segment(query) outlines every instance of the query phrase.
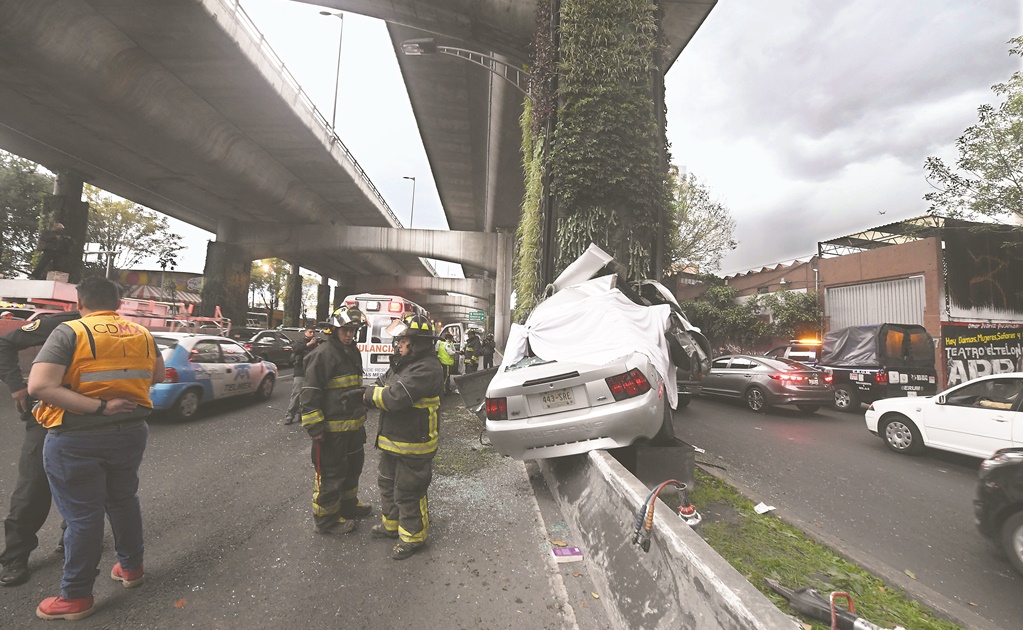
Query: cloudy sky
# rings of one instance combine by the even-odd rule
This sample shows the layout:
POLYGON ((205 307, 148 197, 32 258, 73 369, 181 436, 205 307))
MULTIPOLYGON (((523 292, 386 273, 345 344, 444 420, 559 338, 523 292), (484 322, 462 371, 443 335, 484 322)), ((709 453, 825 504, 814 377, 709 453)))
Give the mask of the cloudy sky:
MULTIPOLYGON (((813 255, 817 242, 926 212, 923 160, 933 154, 954 161, 954 141, 976 118, 976 106, 992 100, 990 85, 1007 79, 1020 64, 1007 54, 1006 40, 1023 33, 1018 0, 788 0, 762 1, 721 0, 667 76, 668 133, 674 161, 699 177, 736 218, 739 247, 722 261, 723 274, 813 255)), ((416 177, 414 227, 444 229, 446 224, 384 24, 349 13, 344 17, 337 124, 341 137, 403 222, 412 208, 412 176, 416 177)), ((331 119, 341 19, 319 15, 317 7, 280 0, 242 0, 242 5, 327 118, 331 119)), ((202 271, 207 233, 192 229, 182 269, 202 271)))

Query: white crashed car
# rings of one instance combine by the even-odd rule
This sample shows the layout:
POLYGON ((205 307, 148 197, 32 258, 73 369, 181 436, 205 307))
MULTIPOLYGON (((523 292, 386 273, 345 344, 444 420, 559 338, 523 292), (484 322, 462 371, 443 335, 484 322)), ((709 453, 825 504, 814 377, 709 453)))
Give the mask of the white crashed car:
POLYGON ((670 305, 641 306, 616 287, 618 275, 608 275, 568 285, 581 275, 587 278, 611 259, 597 248, 602 257, 583 270, 570 268, 555 282, 555 294, 537 306, 524 325, 512 325, 502 364, 486 390, 486 432, 496 451, 517 459, 543 459, 629 445, 642 438, 661 440, 674 438, 670 413, 677 403, 676 371, 665 334, 670 326, 670 305))

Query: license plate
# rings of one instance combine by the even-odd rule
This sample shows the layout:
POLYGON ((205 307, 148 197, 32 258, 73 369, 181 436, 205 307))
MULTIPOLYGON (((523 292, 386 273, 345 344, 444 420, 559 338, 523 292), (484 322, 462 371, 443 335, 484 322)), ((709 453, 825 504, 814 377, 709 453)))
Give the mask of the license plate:
POLYGON ((544 409, 551 409, 575 405, 574 398, 571 388, 563 388, 565 389, 554 390, 541 395, 541 403, 544 409))
POLYGON ((809 379, 808 377, 808 383, 811 385, 815 385, 813 386, 819 385, 819 378, 817 377, 810 377, 809 379))
POLYGON ((917 396, 917 392, 915 391, 908 391, 907 393, 907 397, 915 397, 917 396))

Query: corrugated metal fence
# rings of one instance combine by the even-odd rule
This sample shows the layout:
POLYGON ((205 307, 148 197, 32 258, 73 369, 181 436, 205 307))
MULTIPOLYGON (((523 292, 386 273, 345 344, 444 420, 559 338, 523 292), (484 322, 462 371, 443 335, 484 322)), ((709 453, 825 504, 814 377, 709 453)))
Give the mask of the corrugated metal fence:
POLYGON ((825 291, 825 314, 830 317, 829 329, 834 330, 850 326, 886 323, 918 324, 922 326, 926 300, 923 275, 908 278, 840 287, 828 287, 825 291))

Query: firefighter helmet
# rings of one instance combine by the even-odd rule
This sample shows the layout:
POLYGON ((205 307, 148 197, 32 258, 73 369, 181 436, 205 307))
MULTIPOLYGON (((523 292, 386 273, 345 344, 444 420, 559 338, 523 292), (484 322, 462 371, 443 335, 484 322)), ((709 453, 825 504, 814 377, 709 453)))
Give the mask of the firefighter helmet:
POLYGON ((358 330, 366 325, 366 318, 363 312, 354 306, 343 306, 333 312, 329 320, 331 326, 334 330, 341 328, 358 330))
POLYGON ((391 335, 394 339, 405 337, 414 338, 418 337, 427 338, 436 338, 435 330, 433 325, 429 318, 423 315, 417 314, 408 315, 404 320, 394 320, 387 328, 385 332, 391 335))

